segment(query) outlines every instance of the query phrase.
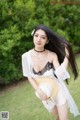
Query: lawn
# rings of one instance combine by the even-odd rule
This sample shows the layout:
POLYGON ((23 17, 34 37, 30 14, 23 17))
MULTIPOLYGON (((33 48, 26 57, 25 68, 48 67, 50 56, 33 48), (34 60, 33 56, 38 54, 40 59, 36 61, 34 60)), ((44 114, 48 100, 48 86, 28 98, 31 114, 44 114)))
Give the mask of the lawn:
MULTIPOLYGON (((7 88, 6 88, 0 92, 0 111, 9 111, 9 120, 54 120, 54 117, 49 113, 47 111, 43 106, 39 99, 37 98, 36 97, 34 93, 33 89, 30 84, 26 81, 22 81, 24 82, 21 82, 15 85, 11 86, 7 88)), ((73 97, 76 102, 77 105, 80 111, 80 74, 78 78, 74 83, 73 78, 72 74, 70 80, 69 78, 69 83, 68 88, 73 97)), ((69 111, 69 120, 80 120, 80 117, 79 116, 75 118, 73 116, 69 111)), ((77 60, 79 68, 79 74, 80 72, 80 57, 77 57, 77 60)))

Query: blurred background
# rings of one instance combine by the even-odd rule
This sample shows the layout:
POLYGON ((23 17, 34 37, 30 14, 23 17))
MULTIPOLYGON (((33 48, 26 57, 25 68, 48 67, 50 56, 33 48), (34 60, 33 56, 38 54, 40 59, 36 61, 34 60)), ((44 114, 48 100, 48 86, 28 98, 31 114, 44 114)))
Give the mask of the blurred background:
MULTIPOLYGON (((43 24, 47 26, 61 36, 62 36, 68 40, 72 46, 77 62, 79 71, 80 74, 80 62, 79 64, 80 58, 80 1, 78 0, 75 3, 75 0, 65 0, 67 1, 61 0, 0 0, 0 87, 6 86, 11 84, 14 83, 21 81, 23 81, 22 69, 21 64, 21 55, 33 47, 33 42, 32 38, 31 33, 35 26, 40 25, 38 24, 43 24)), ((12 104, 16 103, 17 106, 16 100, 18 98, 12 99, 10 98, 14 98, 11 96, 13 96, 18 97, 16 96, 20 94, 15 91, 13 86, 13 90, 10 88, 6 93, 5 90, 2 91, 0 96, 1 96, 0 100, 1 104, 0 103, 1 110, 9 109, 9 103, 6 103, 6 99, 8 102, 12 100, 11 104, 12 104), (14 92, 10 92, 11 90, 14 91, 14 92), (16 94, 12 95, 12 93, 16 94)), ((36 99, 32 90, 31 86, 27 83, 28 84, 26 87, 25 83, 22 83, 22 88, 20 83, 20 86, 15 88, 16 91, 17 88, 18 92, 22 92, 21 96, 28 94, 29 94, 29 98, 31 93, 32 94, 32 98, 35 102, 36 99), (26 91, 30 91, 27 94, 26 91)), ((80 110, 80 105, 79 101, 80 97, 79 95, 80 89, 79 90, 80 84, 80 76, 79 76, 77 84, 71 83, 71 87, 70 85, 69 88, 74 96, 78 104, 80 110), (74 90, 72 89, 75 88, 74 90)), ((29 114, 29 111, 26 115, 26 110, 24 109, 23 111, 25 110, 25 120, 32 120, 32 118, 36 120, 37 120, 41 119, 38 117, 34 118, 32 117, 36 115, 36 111, 33 115, 30 119, 31 113, 30 116, 26 116, 27 115, 29 114), (26 119, 28 117, 30 118, 26 119)), ((22 120, 21 115, 20 117, 15 119, 16 118, 10 120, 22 120)), ((25 99, 29 101, 25 101, 28 106, 30 100, 26 97, 25 99)), ((38 103, 36 102, 32 109, 33 109, 35 105, 38 112, 37 105, 38 103)), ((10 111, 16 111, 11 108, 10 107, 10 111)), ((22 102, 20 97, 19 101, 17 102, 22 102)), ((13 113, 17 114, 17 111, 19 112, 18 110, 13 113)), ((47 115, 46 120, 48 120, 49 119, 47 115)), ((76 118, 75 120, 79 120, 80 118, 76 118)), ((30 109, 28 107, 27 106, 28 112, 30 109)), ((20 110, 19 106, 16 107, 20 110)), ((75 119, 71 118, 70 120, 74 120, 75 119)), ((73 80, 75 78, 71 78, 73 82, 73 80)), ((23 102, 24 102, 24 97, 21 97, 23 98, 23 102)), ((24 108, 24 107, 21 106, 21 108, 24 108)), ((43 117, 42 120, 45 120, 43 117)), ((46 114, 46 113, 47 112, 43 113, 46 114)), ((42 110, 44 109, 43 107, 42 110)))
POLYGON ((58 4, 56 0, 54 5, 54 1, 48 0, 5 0, 0 0, 0 84, 7 84, 13 82, 11 81, 19 80, 22 78, 21 61, 21 56, 23 53, 31 48, 32 48, 33 44, 32 42, 33 42, 32 38, 31 33, 35 26, 39 25, 40 24, 44 24, 52 29, 60 35, 66 38, 72 45, 75 54, 80 52, 80 4, 76 2, 76 4, 67 4, 67 3, 63 1, 64 3, 63 5, 61 0, 58 0, 59 4, 58 4))

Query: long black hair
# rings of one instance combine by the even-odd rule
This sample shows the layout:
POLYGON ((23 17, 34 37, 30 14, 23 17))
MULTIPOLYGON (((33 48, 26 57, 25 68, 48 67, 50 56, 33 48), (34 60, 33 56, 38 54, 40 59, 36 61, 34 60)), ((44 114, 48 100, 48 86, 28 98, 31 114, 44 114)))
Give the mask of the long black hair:
POLYGON ((51 51, 56 53, 58 57, 58 58, 60 65, 63 61, 66 54, 65 51, 65 47, 66 45, 66 49, 67 49, 69 53, 69 57, 67 56, 69 61, 70 67, 72 71, 73 75, 74 73, 74 78, 75 80, 78 76, 77 64, 76 63, 74 54, 71 46, 69 42, 64 38, 58 35, 52 30, 47 27, 48 26, 42 25, 38 25, 40 26, 35 27, 33 34, 33 36, 35 32, 40 29, 44 31, 45 31, 46 34, 49 41, 45 46, 45 48, 51 51))

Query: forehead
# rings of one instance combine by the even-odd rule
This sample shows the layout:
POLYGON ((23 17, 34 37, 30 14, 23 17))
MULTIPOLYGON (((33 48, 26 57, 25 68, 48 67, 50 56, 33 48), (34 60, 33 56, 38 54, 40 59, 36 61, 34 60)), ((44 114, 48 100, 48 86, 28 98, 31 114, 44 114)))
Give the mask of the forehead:
POLYGON ((42 36, 47 36, 44 30, 40 29, 36 31, 35 34, 44 35, 42 36))

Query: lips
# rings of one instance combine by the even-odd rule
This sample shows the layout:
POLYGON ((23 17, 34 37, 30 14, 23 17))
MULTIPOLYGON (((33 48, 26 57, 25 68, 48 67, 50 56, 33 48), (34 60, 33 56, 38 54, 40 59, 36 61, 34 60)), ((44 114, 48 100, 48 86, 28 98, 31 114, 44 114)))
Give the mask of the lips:
POLYGON ((41 43, 36 43, 37 45, 41 45, 41 43))

